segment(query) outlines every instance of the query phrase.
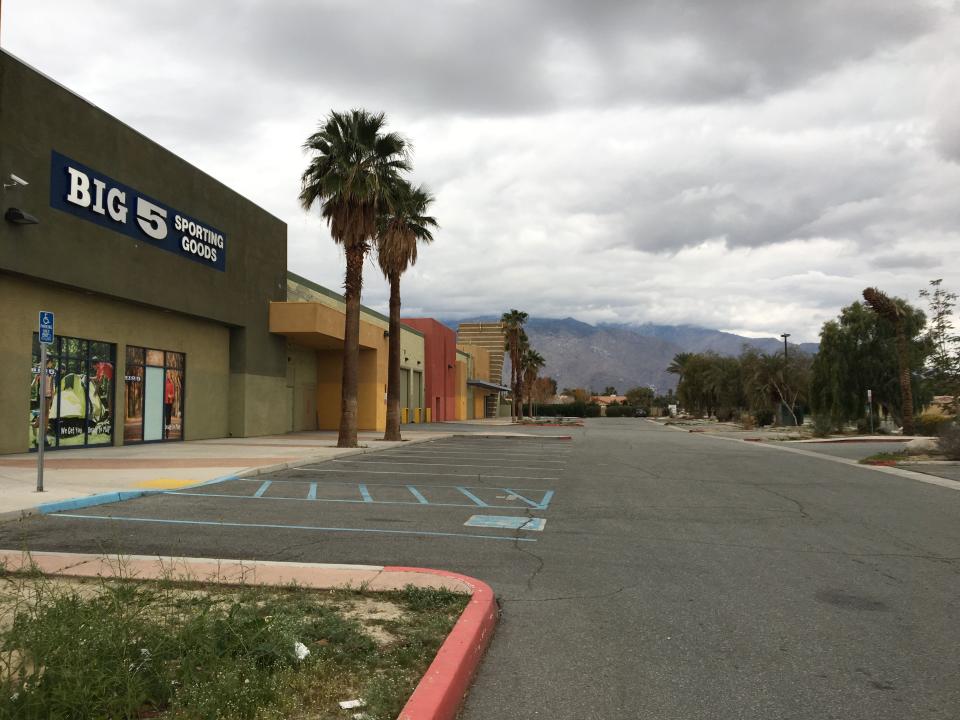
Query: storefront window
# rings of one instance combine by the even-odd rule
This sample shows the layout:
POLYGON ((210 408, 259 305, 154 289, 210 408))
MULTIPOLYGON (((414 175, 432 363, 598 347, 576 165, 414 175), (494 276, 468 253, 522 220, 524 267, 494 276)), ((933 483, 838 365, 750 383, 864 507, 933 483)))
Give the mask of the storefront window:
POLYGON ((125 414, 124 435, 125 442, 146 442, 183 439, 183 396, 185 365, 185 355, 180 353, 127 346, 126 352, 127 363, 126 370, 125 414))
POLYGON ((44 402, 46 411, 45 446, 52 449, 112 444, 114 419, 114 388, 115 346, 108 343, 69 337, 58 337, 48 349, 45 372, 41 372, 39 337, 34 332, 29 433, 29 447, 36 449, 40 432, 39 426, 40 402, 44 402))

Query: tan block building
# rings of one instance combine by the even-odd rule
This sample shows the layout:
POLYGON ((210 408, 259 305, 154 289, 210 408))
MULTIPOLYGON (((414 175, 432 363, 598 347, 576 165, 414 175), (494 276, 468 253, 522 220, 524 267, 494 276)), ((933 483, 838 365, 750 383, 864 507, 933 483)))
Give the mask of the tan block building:
MULTIPOLYGON (((482 378, 492 386, 503 386, 502 376, 506 338, 502 323, 498 322, 479 323, 462 323, 458 326, 457 337, 458 346, 469 346, 484 350, 487 356, 481 361, 485 364, 487 377, 482 378)), ((482 414, 475 414, 479 418, 488 417, 492 418, 498 416, 499 391, 494 391, 484 395, 484 406, 482 414)))

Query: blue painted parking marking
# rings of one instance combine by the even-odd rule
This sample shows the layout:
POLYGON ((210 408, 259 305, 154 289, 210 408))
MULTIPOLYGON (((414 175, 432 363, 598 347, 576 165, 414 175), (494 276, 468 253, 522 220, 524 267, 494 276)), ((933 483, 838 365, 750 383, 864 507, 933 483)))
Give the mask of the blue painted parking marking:
POLYGON ((411 485, 406 485, 407 488, 413 496, 417 499, 420 504, 429 504, 429 502, 423 494, 415 487, 411 485))
POLYGON ((473 515, 464 523, 465 526, 515 530, 542 531, 544 528, 546 520, 543 518, 533 518, 521 516, 495 516, 473 515))
POLYGON ((465 488, 461 486, 457 486, 456 490, 458 490, 468 498, 472 500, 477 506, 482 507, 489 507, 489 505, 474 494, 465 488))
MULTIPOLYGON (((445 485, 421 486, 365 483, 361 484, 335 482, 321 483, 315 482, 303 483, 280 480, 263 482, 252 495, 238 492, 197 492, 189 490, 178 490, 162 491, 158 494, 195 497, 291 502, 331 502, 353 504, 413 505, 427 507, 453 507, 501 509, 515 510, 524 507, 513 504, 488 503, 477 493, 486 493, 498 498, 515 499, 536 510, 548 510, 555 491, 549 490, 520 489, 525 495, 512 488, 472 487, 445 485), (270 488, 276 488, 285 485, 307 485, 306 496, 277 496, 267 493, 270 488), (356 487, 359 497, 322 497, 324 486, 343 486, 356 487), (428 497, 436 492, 454 489, 471 502, 447 502, 432 500, 428 497), (377 499, 378 492, 397 488, 405 489, 413 496, 411 500, 377 499), (543 498, 536 502, 537 493, 543 493, 543 498)), ((74 509, 72 506, 59 509, 74 509)))
POLYGON ((540 503, 535 502, 525 497, 516 491, 509 488, 505 488, 506 492, 507 492, 512 496, 517 498, 525 502, 532 507, 538 509, 546 509, 547 506, 540 503))

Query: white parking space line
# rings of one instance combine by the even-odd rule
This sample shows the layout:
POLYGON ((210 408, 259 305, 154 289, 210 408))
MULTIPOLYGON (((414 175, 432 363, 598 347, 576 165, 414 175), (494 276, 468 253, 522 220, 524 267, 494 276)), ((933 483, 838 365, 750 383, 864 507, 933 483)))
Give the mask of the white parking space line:
POLYGON ((382 474, 389 475, 416 475, 420 476, 427 475, 431 476, 487 478, 533 480, 559 480, 559 477, 524 476, 499 475, 483 473, 449 473, 426 471, 428 472, 419 472, 375 470, 323 469, 307 467, 297 467, 290 470, 299 472, 326 473, 382 474))
POLYGON ((441 453, 418 451, 404 451, 396 455, 399 457, 419 457, 443 459, 448 457, 452 458, 469 459, 484 459, 497 460, 504 459, 508 460, 521 457, 530 461, 545 463, 563 463, 567 461, 563 460, 558 460, 542 459, 537 456, 523 455, 525 456, 505 456, 501 454, 492 454, 483 455, 481 454, 441 453))
POLYGON ((335 459, 330 462, 339 463, 365 464, 386 465, 398 465, 422 467, 425 466, 462 467, 491 468, 495 469, 499 467, 515 470, 521 469, 540 470, 544 468, 529 466, 513 466, 464 464, 444 463, 404 462, 394 461, 354 460, 347 460, 335 459))

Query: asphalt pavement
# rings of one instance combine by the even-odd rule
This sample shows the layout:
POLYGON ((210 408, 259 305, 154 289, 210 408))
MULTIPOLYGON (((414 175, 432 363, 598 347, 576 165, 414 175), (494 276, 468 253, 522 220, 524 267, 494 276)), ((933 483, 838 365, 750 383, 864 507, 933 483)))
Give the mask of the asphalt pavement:
POLYGON ((959 622, 960 492, 825 459, 666 429, 639 419, 589 420, 584 428, 563 429, 574 439, 484 437, 448 438, 256 477, 0 525, 0 547, 422 566, 458 571, 490 582, 502 603, 503 617, 463 714, 463 718, 634 718, 883 719, 960 717, 959 622))

